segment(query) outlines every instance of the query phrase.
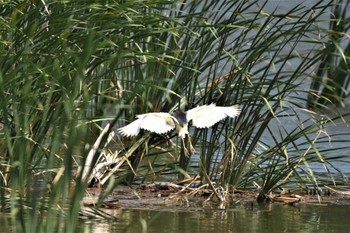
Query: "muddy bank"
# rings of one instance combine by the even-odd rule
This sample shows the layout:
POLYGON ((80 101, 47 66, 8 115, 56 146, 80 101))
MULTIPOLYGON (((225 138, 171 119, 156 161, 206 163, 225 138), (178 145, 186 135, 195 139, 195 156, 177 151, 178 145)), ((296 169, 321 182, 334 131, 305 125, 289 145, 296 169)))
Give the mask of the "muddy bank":
MULTIPOLYGON (((105 208, 162 208, 166 207, 179 208, 187 207, 206 208, 219 208, 221 203, 215 196, 212 190, 206 188, 196 189, 190 189, 183 186, 175 185, 171 183, 156 183, 152 184, 142 185, 135 187, 123 186, 119 186, 109 195, 103 201, 99 203, 99 199, 101 195, 102 188, 89 188, 83 200, 83 206, 93 206, 105 208)), ((330 204, 343 205, 350 205, 350 192, 345 189, 338 189, 327 187, 321 193, 311 192, 307 192, 300 190, 284 190, 279 193, 272 193, 268 194, 270 200, 263 203, 279 203, 292 205, 300 203, 330 204)), ((233 207, 236 205, 251 203, 256 203, 260 192, 254 191, 249 191, 235 190, 235 193, 226 194, 226 200, 224 208, 233 207)))

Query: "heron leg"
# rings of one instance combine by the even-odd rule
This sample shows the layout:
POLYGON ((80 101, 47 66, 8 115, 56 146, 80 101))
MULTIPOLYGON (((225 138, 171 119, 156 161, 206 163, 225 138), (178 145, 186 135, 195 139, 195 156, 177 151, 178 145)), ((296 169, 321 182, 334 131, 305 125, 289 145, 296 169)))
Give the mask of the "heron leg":
POLYGON ((195 151, 195 149, 192 144, 191 139, 189 133, 188 135, 188 140, 190 148, 191 153, 192 155, 195 151))
POLYGON ((184 149, 184 153, 187 158, 190 154, 186 147, 186 145, 183 137, 181 137, 183 149, 184 149))

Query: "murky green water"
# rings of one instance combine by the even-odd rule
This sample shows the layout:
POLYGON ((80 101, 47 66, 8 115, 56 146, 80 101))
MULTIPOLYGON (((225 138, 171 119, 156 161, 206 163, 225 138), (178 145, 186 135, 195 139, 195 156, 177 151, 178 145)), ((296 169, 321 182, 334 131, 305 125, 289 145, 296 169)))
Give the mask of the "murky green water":
POLYGON ((125 209, 113 210, 112 214, 119 217, 119 221, 106 223, 88 222, 84 223, 85 227, 95 233, 102 232, 144 232, 153 233, 165 232, 170 233, 174 232, 190 233, 199 232, 203 233, 208 232, 287 232, 310 232, 327 233, 334 232, 338 233, 343 232, 349 232, 350 228, 350 206, 346 205, 304 204, 290 205, 274 204, 258 205, 256 202, 226 210, 206 209, 125 209))

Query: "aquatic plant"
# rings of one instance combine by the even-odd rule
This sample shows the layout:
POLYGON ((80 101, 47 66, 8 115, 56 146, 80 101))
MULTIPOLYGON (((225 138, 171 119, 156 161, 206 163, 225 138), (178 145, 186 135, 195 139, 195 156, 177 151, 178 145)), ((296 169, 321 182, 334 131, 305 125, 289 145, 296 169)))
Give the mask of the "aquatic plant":
POLYGON ((350 80, 349 71, 348 73, 350 50, 349 33, 350 23, 347 14, 350 2, 350 1, 346 1, 336 0, 332 6, 332 12, 329 17, 329 28, 319 27, 323 32, 319 42, 323 45, 319 52, 321 60, 317 65, 317 69, 312 77, 312 82, 310 86, 310 92, 308 96, 308 106, 312 108, 324 108, 325 106, 333 104, 343 106, 345 105, 344 100, 349 96, 350 80))

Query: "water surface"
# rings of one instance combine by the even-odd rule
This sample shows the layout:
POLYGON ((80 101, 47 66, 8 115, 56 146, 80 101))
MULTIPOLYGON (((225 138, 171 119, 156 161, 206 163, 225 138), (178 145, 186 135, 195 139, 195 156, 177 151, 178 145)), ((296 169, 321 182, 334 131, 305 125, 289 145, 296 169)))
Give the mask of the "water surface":
POLYGON ((272 232, 311 232, 326 233, 335 232, 339 233, 344 232, 349 232, 350 226, 350 205, 324 204, 298 204, 294 205, 272 204, 268 204, 260 205, 255 202, 250 203, 225 210, 196 208, 180 209, 173 208, 167 209, 161 209, 133 208, 114 210, 112 214, 118 216, 119 221, 99 224, 95 222, 87 223, 87 227, 93 232, 140 232, 157 233, 161 232, 174 233, 180 232, 185 233, 204 232, 255 232, 259 233, 272 232))

